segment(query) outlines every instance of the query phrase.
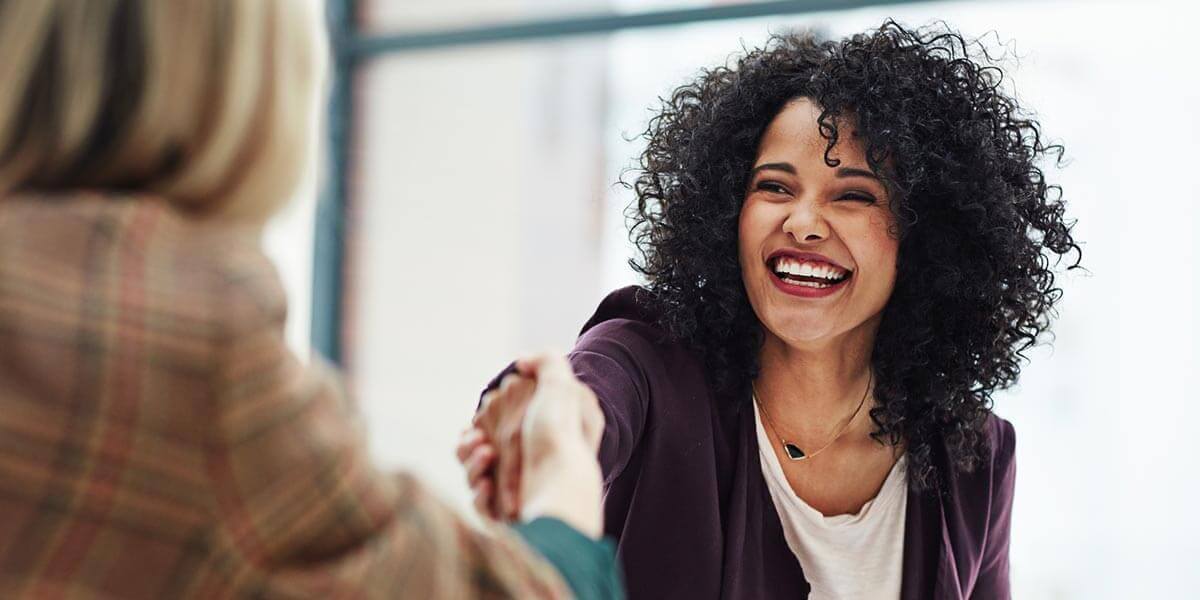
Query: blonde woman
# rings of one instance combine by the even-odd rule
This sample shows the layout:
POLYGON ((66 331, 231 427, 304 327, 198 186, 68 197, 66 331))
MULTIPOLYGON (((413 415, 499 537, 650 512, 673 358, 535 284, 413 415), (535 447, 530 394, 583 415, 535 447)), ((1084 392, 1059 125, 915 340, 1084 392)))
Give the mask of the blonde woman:
POLYGON ((561 402, 562 396, 586 395, 560 359, 533 360, 494 397, 497 403, 532 397, 528 452, 525 523, 513 531, 470 529, 407 476, 388 477, 372 469, 334 377, 291 356, 284 343, 285 300, 276 273, 259 249, 258 228, 292 190, 311 143, 307 125, 322 67, 315 21, 305 0, 7 0, 0 2, 0 262, 0 597, 222 598, 227 597, 540 597, 617 595, 611 550, 600 541, 598 432, 581 437, 563 432, 598 429, 595 403, 561 402))

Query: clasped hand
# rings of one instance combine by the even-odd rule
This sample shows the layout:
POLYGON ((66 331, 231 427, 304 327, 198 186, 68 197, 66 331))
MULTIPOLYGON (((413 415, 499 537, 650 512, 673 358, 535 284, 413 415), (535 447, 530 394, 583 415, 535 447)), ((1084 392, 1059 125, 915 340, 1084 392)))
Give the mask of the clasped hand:
POLYGON ((477 509, 491 518, 507 521, 519 520, 526 521, 542 516, 558 518, 585 534, 597 539, 601 534, 601 475, 596 457, 604 425, 604 418, 593 391, 576 378, 566 358, 549 354, 516 361, 516 372, 505 377, 497 388, 484 395, 481 408, 469 429, 463 434, 457 449, 458 460, 464 465, 477 509))

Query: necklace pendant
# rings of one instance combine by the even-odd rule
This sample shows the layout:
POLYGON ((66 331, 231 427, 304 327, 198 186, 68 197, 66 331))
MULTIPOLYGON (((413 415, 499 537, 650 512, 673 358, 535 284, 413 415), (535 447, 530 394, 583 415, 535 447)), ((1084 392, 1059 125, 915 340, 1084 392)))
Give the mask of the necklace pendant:
POLYGON ((785 452, 792 461, 800 461, 809 457, 797 446, 789 442, 784 441, 783 445, 785 452))

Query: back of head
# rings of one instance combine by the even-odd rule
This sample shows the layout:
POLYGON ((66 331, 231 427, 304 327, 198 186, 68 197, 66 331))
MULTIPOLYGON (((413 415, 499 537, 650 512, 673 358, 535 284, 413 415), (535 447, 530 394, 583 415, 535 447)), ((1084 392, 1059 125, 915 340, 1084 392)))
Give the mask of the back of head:
POLYGON ((81 189, 158 195, 192 212, 261 220, 291 194, 312 141, 308 125, 320 70, 311 2, 301 0, 0 0, 0 133, 0 195, 25 192, 57 193, 81 189))

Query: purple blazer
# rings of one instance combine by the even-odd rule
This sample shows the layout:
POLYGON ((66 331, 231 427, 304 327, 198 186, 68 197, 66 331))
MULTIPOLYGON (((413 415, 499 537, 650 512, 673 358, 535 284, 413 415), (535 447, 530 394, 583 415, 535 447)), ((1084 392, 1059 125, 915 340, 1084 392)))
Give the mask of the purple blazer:
MULTIPOLYGON (((674 598, 705 599, 807 598, 809 587, 799 562, 789 548, 760 467, 753 411, 748 401, 719 396, 707 385, 702 363, 694 352, 665 338, 652 316, 634 299, 640 289, 631 286, 610 294, 585 326, 570 359, 578 377, 595 391, 607 420, 599 455, 606 486, 605 531, 616 540, 630 599, 674 598)), ((905 524, 903 600, 1010 598, 1008 557, 1014 472, 1014 436, 1011 424, 993 415, 986 424, 992 447, 990 458, 971 474, 951 473, 940 493, 910 491, 905 524)), ((944 450, 934 459, 944 468, 948 459, 944 450)))

